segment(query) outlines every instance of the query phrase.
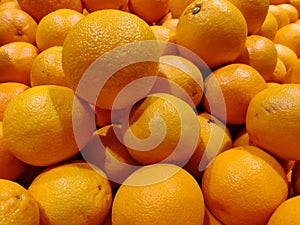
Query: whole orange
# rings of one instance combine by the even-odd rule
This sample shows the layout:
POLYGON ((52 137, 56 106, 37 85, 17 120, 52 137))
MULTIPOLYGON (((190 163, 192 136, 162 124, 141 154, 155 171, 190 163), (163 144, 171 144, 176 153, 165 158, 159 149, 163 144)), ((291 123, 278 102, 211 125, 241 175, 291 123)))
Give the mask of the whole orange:
MULTIPOLYGON (((247 25, 244 17, 240 10, 230 2, 226 0, 196 0, 187 7, 179 19, 176 32, 176 43, 188 49, 199 56, 210 68, 214 68, 224 64, 232 62, 236 59, 243 49, 246 41, 247 33, 247 25)), ((180 48, 179 51, 184 57, 187 54, 184 49, 180 48)))
POLYGON ((284 201, 287 199, 288 191, 288 184, 284 169, 276 159, 261 149, 253 146, 243 146, 226 150, 218 155, 212 163, 204 172, 202 180, 202 187, 205 203, 209 210, 224 224, 239 225, 253 224, 262 225, 266 224, 274 210, 284 201))
POLYGON ((38 202, 40 210, 40 225, 58 225, 64 222, 71 225, 80 224, 102 224, 109 213, 112 201, 112 192, 110 184, 103 171, 92 165, 82 161, 73 161, 47 168, 36 177, 29 186, 28 190, 36 200, 38 202))
POLYGON ((30 88, 21 93, 10 101, 5 111, 3 121, 3 135, 5 143, 13 155, 19 159, 29 164, 39 166, 46 166, 64 161, 74 156, 90 140, 94 128, 86 124, 94 122, 93 112, 87 104, 74 95, 74 93, 71 88, 55 85, 41 85, 30 88), (75 137, 75 130, 85 131, 79 136, 75 137))
POLYGON ((205 79, 204 84, 205 88, 204 89, 205 94, 202 103, 206 110, 223 121, 225 121, 230 124, 243 124, 246 120, 246 114, 250 100, 258 93, 267 87, 265 81, 258 71, 246 64, 234 63, 221 67, 213 72, 205 79), (224 103, 221 103, 223 99, 224 103))
POLYGON ((80 97, 102 109, 112 109, 113 105, 119 92, 123 89, 130 83, 136 80, 139 80, 136 86, 131 86, 126 94, 118 96, 121 100, 114 105, 115 109, 125 108, 134 103, 137 94, 144 96, 149 93, 155 81, 158 70, 158 64, 159 52, 155 37, 149 25, 143 20, 137 16, 120 10, 106 9, 96 11, 91 13, 77 23, 69 32, 64 41, 62 56, 62 63, 64 72, 70 83, 73 90, 80 89, 76 92, 80 97), (96 93, 91 93, 94 89, 96 93), (96 102, 93 98, 98 98, 96 102))
POLYGON ((300 132, 300 117, 299 113, 300 107, 300 84, 283 84, 264 89, 252 98, 247 111, 246 120, 246 129, 252 141, 257 145, 278 157, 282 159, 287 159, 300 160, 300 155, 298 148, 300 140, 296 134, 300 132))
POLYGON ((32 17, 25 12, 19 9, 11 8, 13 9, 6 9, 0 10, 0 46, 6 44, 13 42, 20 41, 29 42, 27 43, 35 44, 36 40, 36 34, 37 24, 32 17))
POLYGON ((153 165, 145 166, 131 174, 119 188, 115 196, 112 207, 112 224, 117 225, 131 224, 132 225, 148 225, 157 224, 168 225, 172 224, 177 225, 181 224, 190 225, 203 224, 205 208, 201 189, 195 179, 187 172, 183 169, 172 164, 157 164, 153 165))

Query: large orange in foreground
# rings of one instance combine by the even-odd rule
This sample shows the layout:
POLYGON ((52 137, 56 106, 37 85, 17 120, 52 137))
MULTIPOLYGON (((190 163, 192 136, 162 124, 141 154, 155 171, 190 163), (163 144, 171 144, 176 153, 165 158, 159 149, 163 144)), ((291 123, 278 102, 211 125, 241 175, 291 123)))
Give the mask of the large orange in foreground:
POLYGON ((195 179, 183 169, 177 166, 170 164, 158 164, 146 166, 136 171, 128 177, 118 190, 113 201, 112 212, 112 224, 117 225, 122 225, 126 224, 135 225, 151 225, 155 224, 168 225, 179 225, 183 224, 188 225, 198 225, 203 224, 205 208, 201 189, 195 179))

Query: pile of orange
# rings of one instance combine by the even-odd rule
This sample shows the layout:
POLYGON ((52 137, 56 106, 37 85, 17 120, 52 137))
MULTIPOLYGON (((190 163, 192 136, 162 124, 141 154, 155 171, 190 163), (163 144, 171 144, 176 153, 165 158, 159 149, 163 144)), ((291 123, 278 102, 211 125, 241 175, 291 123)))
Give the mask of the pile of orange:
POLYGON ((300 222, 300 34, 300 0, 54 0, 0 0, 0 225, 43 225, 75 224, 124 225, 176 224, 195 225, 294 225, 300 222))

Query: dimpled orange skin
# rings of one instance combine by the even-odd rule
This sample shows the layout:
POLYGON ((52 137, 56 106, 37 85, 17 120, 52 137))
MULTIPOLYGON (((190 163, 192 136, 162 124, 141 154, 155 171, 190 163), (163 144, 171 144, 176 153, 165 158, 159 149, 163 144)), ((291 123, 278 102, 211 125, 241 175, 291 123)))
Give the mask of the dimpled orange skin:
POLYGON ((194 225, 203 224, 205 208, 201 189, 195 179, 183 169, 175 165, 169 164, 153 164, 155 165, 146 166, 136 171, 128 177, 124 184, 119 188, 115 196, 112 208, 112 224, 117 225, 122 225, 126 224, 135 225, 151 225, 155 224, 166 225, 183 225, 194 225))
POLYGON ((0 225, 10 225, 14 224, 23 225, 39 225, 40 223, 39 208, 38 204, 31 194, 23 187, 19 184, 15 182, 4 179, 0 179, 0 225))
POLYGON ((32 17, 25 12, 19 9, 4 9, 0 11, 0 46, 6 44, 13 42, 20 41, 29 42, 27 43, 35 44, 36 40, 36 36, 37 24, 32 17))
MULTIPOLYGON (((62 65, 66 76, 69 80, 73 90, 75 91, 83 75, 90 65, 98 58, 105 61, 111 67, 117 68, 129 58, 139 57, 141 53, 154 59, 157 55, 157 62, 140 62, 124 68, 113 74, 105 84, 100 91, 96 106, 103 109, 111 109, 118 93, 129 83, 143 77, 148 76, 155 77, 158 72, 158 48, 153 47, 153 44, 141 44, 139 47, 129 51, 125 45, 136 42, 151 41, 155 41, 156 39, 149 25, 144 20, 133 14, 119 10, 108 9, 106 10, 99 10, 91 13, 77 23, 69 32, 64 41, 62 56, 62 65), (107 59, 104 53, 111 54, 111 50, 121 46, 123 46, 122 50, 114 53, 114 60, 107 59)), ((135 88, 129 89, 135 97, 137 92, 148 93, 155 82, 155 78, 148 84, 143 86, 142 90, 135 91, 135 88)), ((130 98, 126 97, 122 102, 118 109, 128 107, 130 98)), ((88 80, 94 79, 97 83, 101 78, 100 76, 94 76, 88 80)), ((88 96, 85 100, 92 103, 88 96)))
MULTIPOLYGON (((230 2, 226 0, 202 0, 198 1, 195 1, 189 5, 181 15, 177 26, 176 35, 176 43, 187 48, 197 55, 211 68, 215 68, 221 65, 232 62, 236 59, 243 49, 246 41, 247 33, 247 25, 244 17, 240 11, 230 2)), ((185 54, 185 51, 179 50, 181 54, 185 54)))
POLYGON ((84 161, 70 161, 66 163, 47 168, 43 171, 33 180, 28 189, 29 191, 39 204, 40 210, 40 225, 59 225, 63 222, 69 225, 88 224, 102 224, 109 212, 112 202, 112 192, 110 184, 102 170, 84 161))
POLYGON ((247 225, 252 224, 261 225, 265 225, 273 212, 281 203, 287 199, 288 195, 288 184, 284 169, 276 159, 261 149, 253 146, 243 146, 229 149, 218 155, 209 167, 205 171, 202 180, 202 189, 207 208, 224 224, 239 225, 247 225))
POLYGON ((300 141, 297 134, 300 132, 300 84, 283 84, 272 87, 266 89, 257 94, 251 101, 248 108, 246 119, 246 129, 252 141, 257 145, 278 157, 282 159, 289 159, 300 160, 300 153, 299 149, 300 141))
POLYGON ((72 157, 89 141, 93 131, 93 127, 88 126, 95 121, 92 112, 85 102, 74 96, 72 89, 66 87, 53 85, 43 85, 30 88, 20 94, 10 101, 4 113, 3 126, 3 134, 5 143, 15 157, 31 165, 40 166, 48 166, 68 159, 72 157), (75 128, 83 132, 75 138, 75 128), (73 121, 76 121, 76 128, 73 121))
POLYGON ((265 81, 261 75, 253 68, 246 64, 234 63, 235 64, 230 64, 220 68, 214 71, 211 75, 207 77, 204 83, 205 85, 205 95, 203 99, 203 104, 204 108, 218 118, 231 124, 242 124, 245 122, 247 109, 250 101, 256 94, 267 87, 265 81), (221 113, 225 110, 219 107, 222 107, 222 105, 218 96, 220 90, 225 102, 226 114, 221 113))

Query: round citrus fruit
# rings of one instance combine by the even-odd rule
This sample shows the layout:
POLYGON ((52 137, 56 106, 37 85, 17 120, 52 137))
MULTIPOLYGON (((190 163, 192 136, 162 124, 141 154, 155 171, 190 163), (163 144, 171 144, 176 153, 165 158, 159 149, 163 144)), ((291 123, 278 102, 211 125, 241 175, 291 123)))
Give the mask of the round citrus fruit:
POLYGON ((266 81, 269 81, 269 79, 273 73, 275 69, 277 61, 278 56, 274 43, 269 39, 265 37, 257 35, 252 35, 247 37, 246 44, 244 49, 236 60, 236 62, 241 63, 247 64, 254 68, 255 69, 263 76, 266 81))
POLYGON ((278 30, 279 29, 284 26, 289 24, 290 22, 289 16, 287 12, 283 9, 277 5, 270 5, 269 7, 269 11, 273 14, 277 21, 278 26, 278 30))
POLYGON ((42 85, 28 89, 17 96, 10 101, 5 111, 3 121, 3 130, 4 140, 7 146, 13 154, 19 159, 29 164, 39 166, 46 166, 60 162, 73 157, 89 140, 92 136, 93 128, 86 125, 89 121, 94 121, 94 119, 91 108, 85 103, 75 96, 72 90, 66 87, 53 85, 42 85), (75 140, 74 129, 85 130, 80 138, 75 140), (73 126, 73 121, 77 121, 76 127, 73 126))
POLYGON ((259 30, 254 34, 262 36, 269 38, 271 40, 273 40, 275 36, 278 29, 278 24, 276 19, 274 15, 269 11, 268 11, 267 15, 262 25, 259 30))
POLYGON ((59 9, 55 11, 48 14, 42 18, 37 27, 36 36, 36 44, 40 51, 42 51, 50 47, 57 46, 62 46, 65 38, 70 29, 80 20, 85 16, 76 10, 68 9, 59 9))
POLYGON ((296 7, 292 5, 287 3, 282 3, 284 4, 279 4, 278 6, 283 9, 288 13, 290 23, 293 23, 297 21, 299 16, 299 15, 298 11, 296 7))
POLYGON ((300 116, 299 112, 300 108, 300 84, 284 84, 268 88, 262 91, 252 98, 248 108, 246 119, 246 129, 252 141, 257 145, 278 157, 282 159, 292 159, 296 160, 300 159, 300 153, 298 150, 300 140, 296 134, 300 132, 300 116))
POLYGON ((63 222, 69 224, 102 224, 109 212, 112 200, 112 192, 110 184, 105 175, 100 169, 85 162, 75 161, 47 168, 36 177, 28 188, 29 191, 39 204, 40 210, 40 225, 57 225, 63 222))
POLYGON ((258 93, 262 90, 266 88, 266 83, 262 76, 252 67, 245 64, 233 63, 220 68, 214 71, 206 78, 204 83, 205 87, 204 91, 205 93, 203 100, 203 105, 206 110, 223 121, 225 121, 230 124, 241 124, 245 123, 247 110, 250 100, 258 93), (220 100, 224 98, 225 103, 221 105, 220 100))
POLYGON ((33 88, 33 86, 44 85, 58 85, 65 86, 69 87, 70 86, 69 82, 64 73, 62 66, 62 46, 55 46, 47 49, 39 53, 33 62, 30 73, 30 83, 33 88))
POLYGON ((149 0, 129 0, 128 5, 130 12, 133 13, 141 18, 147 22, 147 23, 152 24, 156 22, 160 19, 162 18, 169 12, 170 8, 170 1, 172 0, 161 0, 157 1, 149 0))
POLYGON ((150 95, 136 104, 130 112, 128 121, 123 121, 123 141, 129 152, 135 160, 143 164, 151 164, 160 162, 177 163, 183 163, 190 158, 196 147, 199 135, 199 124, 196 115, 191 106, 182 100, 170 94, 158 93, 150 95))
POLYGON ((52 12, 58 9, 66 8, 75 10, 79 12, 82 12, 82 4, 81 0, 37 0, 33 1, 29 0, 18 0, 18 2, 22 10, 26 12, 30 15, 37 21, 39 22, 43 17, 52 12))
POLYGON ((246 129, 244 125, 236 134, 234 138, 232 146, 234 147, 238 147, 248 145, 252 145, 252 146, 254 145, 249 136, 249 134, 248 134, 246 129))
POLYGON ((187 172, 183 169, 173 164, 156 164, 154 165, 145 166, 131 174, 119 188, 115 196, 112 207, 112 224, 117 225, 129 224, 133 225, 168 224, 183 224, 188 225, 203 224, 204 218, 205 208, 201 189, 195 179, 187 172))
POLYGON ((77 91, 78 95, 90 103, 93 103, 95 95, 85 82, 93 86, 96 91, 96 98, 99 94, 97 101, 97 107, 105 109, 111 109, 118 94, 122 89, 130 83, 140 78, 149 77, 145 84, 141 78, 139 85, 130 87, 126 95, 118 96, 123 98, 115 108, 125 108, 132 104, 132 100, 138 93, 146 95, 151 90, 158 72, 158 59, 159 55, 155 40, 156 38, 148 24, 140 18, 130 13, 119 10, 108 9, 93 12, 88 15, 77 23, 69 32, 65 39, 63 47, 62 61, 65 74, 68 78, 73 89, 76 90, 80 82, 82 91, 77 91), (94 67, 89 66, 93 63, 94 67), (89 72, 86 71, 90 67, 89 72), (105 82, 103 86, 101 82, 105 82), (106 74, 109 72, 113 74, 106 74), (84 74, 87 75, 82 78, 84 74), (102 88, 98 87, 102 85, 102 88))
MULTIPOLYGON (((237 7, 227 0, 206 0, 200 1, 196 0, 187 7, 179 19, 176 32, 176 43, 190 50, 199 56, 209 67, 214 68, 223 64, 232 62, 236 59, 243 49, 245 45, 247 34, 247 25, 244 17, 237 7)), ((179 50, 182 55, 186 54, 184 50, 180 48, 179 50)))
POLYGON ((15 8, 11 9, 6 9, 0 10, 0 46, 6 44, 13 42, 20 41, 29 42, 27 43, 35 44, 36 40, 36 36, 37 24, 32 17, 25 12, 19 9, 13 9, 15 8))
POLYGON ((288 47, 294 51, 297 55, 299 58, 300 56, 300 23, 292 23, 285 26, 278 30, 274 39, 274 43, 279 44, 281 44, 288 47))
POLYGON ((268 225, 279 225, 283 224, 288 225, 292 225, 296 223, 300 220, 300 206, 299 208, 300 200, 300 196, 297 196, 289 198, 280 205, 279 206, 272 215, 270 219, 267 224, 268 225))
POLYGON ((9 225, 13 224, 26 225, 30 224, 31 225, 40 225, 39 207, 37 202, 27 190, 16 182, 11 181, 3 179, 0 179, 0 206, 1 204, 0 213, 0 221, 1 225, 9 225))
POLYGON ((283 168, 276 159, 261 149, 253 146, 243 146, 227 150, 217 156, 210 166, 204 172, 202 180, 202 189, 206 206, 219 220, 225 224, 237 225, 260 224, 266 224, 272 213, 281 203, 287 199, 288 189, 287 179, 283 168))
POLYGON ((248 32, 249 34, 253 34, 257 32, 261 27, 267 15, 269 7, 269 0, 242 0, 244 1, 238 0, 228 0, 232 3, 241 11, 246 20, 247 24, 248 32))
POLYGON ((278 56, 282 61, 284 64, 287 70, 294 64, 297 63, 298 58, 296 54, 293 50, 286 46, 279 44, 275 44, 275 47, 277 51, 278 55, 278 56))
POLYGON ((161 45, 161 50, 162 48, 161 55, 176 55, 177 51, 177 48, 175 44, 176 42, 176 33, 172 30, 171 29, 161 25, 152 25, 150 27, 154 34, 157 40, 164 44, 161 45), (168 43, 172 43, 173 44, 168 44, 168 43))
POLYGON ((25 42, 13 42, 8 44, 7 44, 0 47, 0 82, 17 82, 25 84, 30 86, 30 73, 33 62, 35 58, 38 54, 37 48, 33 45, 29 43, 25 42))
POLYGON ((13 82, 2 82, 4 83, 0 83, 0 121, 3 121, 3 115, 6 108, 10 100, 12 99, 22 92, 29 88, 30 87, 26 85, 21 83, 13 82))

